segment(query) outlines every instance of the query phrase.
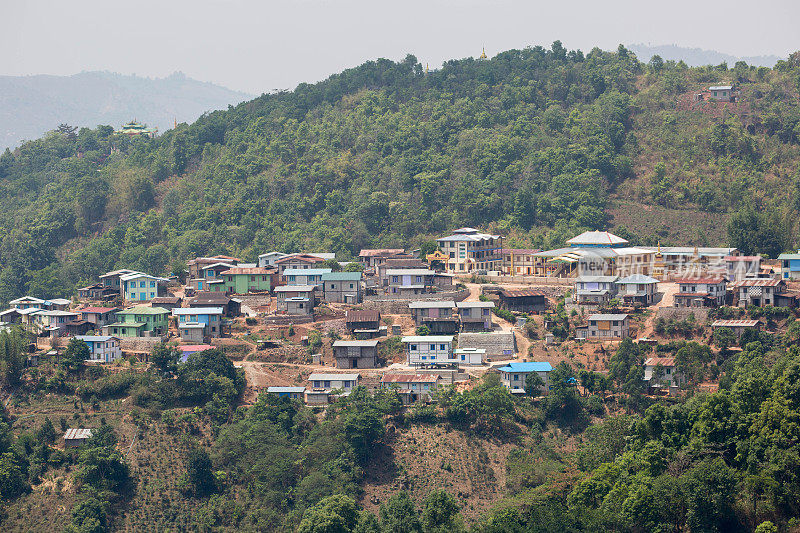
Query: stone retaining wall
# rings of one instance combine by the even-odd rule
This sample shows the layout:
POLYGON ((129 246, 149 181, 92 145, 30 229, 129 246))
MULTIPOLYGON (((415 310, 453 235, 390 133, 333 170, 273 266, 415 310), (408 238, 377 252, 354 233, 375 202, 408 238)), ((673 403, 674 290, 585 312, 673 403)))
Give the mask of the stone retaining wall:
POLYGON ((657 309, 656 318, 663 318, 666 320, 673 319, 677 321, 685 320, 689 315, 693 313, 697 324, 705 324, 708 320, 709 308, 686 308, 665 307, 657 309))
POLYGON ((260 317, 256 320, 263 321, 264 324, 275 325, 279 325, 302 324, 314 322, 313 316, 291 315, 272 315, 270 316, 260 317))
POLYGON ((457 302, 465 300, 470 294, 469 289, 461 289, 463 290, 430 293, 400 297, 387 295, 365 296, 362 307, 366 309, 374 309, 379 311, 384 314, 409 314, 408 304, 412 301, 434 301, 451 300, 457 302))

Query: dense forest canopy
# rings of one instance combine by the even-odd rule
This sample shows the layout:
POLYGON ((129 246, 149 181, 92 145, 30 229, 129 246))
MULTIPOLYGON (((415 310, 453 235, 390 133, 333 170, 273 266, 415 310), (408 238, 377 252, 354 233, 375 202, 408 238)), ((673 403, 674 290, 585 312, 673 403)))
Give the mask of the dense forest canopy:
MULTIPOLYGON (((142 269, 158 275, 181 269, 186 259, 200 254, 229 253, 251 261, 266 250, 327 249, 346 260, 364 246, 414 246, 464 224, 502 232, 511 246, 556 246, 580 229, 614 226, 608 207, 619 199, 693 213, 719 213, 730 219, 729 243, 746 251, 774 255, 796 244, 795 212, 800 203, 800 104, 800 55, 795 54, 772 69, 745 65, 692 68, 654 56, 646 65, 621 45, 617 51, 569 51, 556 41, 549 50, 539 47, 505 51, 489 60, 452 60, 427 73, 412 55, 400 62, 374 60, 315 84, 302 84, 293 91, 265 95, 227 110, 207 114, 191 125, 182 124, 155 139, 119 137, 109 125, 77 131, 65 127, 0 156, 0 302, 27 293, 43 297, 69 295, 75 287, 116 266, 142 269), (742 92, 738 106, 684 108, 682 96, 725 81, 738 83, 742 92)), ((615 230, 643 244, 685 244, 630 224, 615 230)))

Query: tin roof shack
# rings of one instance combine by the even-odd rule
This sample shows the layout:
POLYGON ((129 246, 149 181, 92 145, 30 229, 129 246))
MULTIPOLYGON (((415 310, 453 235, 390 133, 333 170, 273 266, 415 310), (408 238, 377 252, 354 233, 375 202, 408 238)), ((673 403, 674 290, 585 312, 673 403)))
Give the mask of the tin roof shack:
POLYGON ((759 279, 747 279, 731 283, 731 287, 734 293, 734 299, 738 301, 738 307, 754 306, 758 307, 770 305, 777 306, 776 295, 783 294, 789 295, 786 291, 786 282, 781 279, 776 279, 763 278, 759 279))
POLYGON ((151 305, 161 307, 170 311, 175 308, 181 307, 182 301, 181 297, 171 296, 164 296, 162 297, 157 297, 151 300, 151 305))
POLYGON ((464 301, 455 303, 457 310, 461 326, 461 331, 492 331, 492 311, 496 305, 492 302, 476 301, 464 301))
POLYGON ((76 428, 69 428, 63 436, 65 448, 74 448, 85 444, 92 435, 92 429, 76 428))
POLYGON ((503 332, 467 333, 461 333, 458 338, 459 349, 484 349, 487 360, 503 360, 512 358, 516 352, 516 344, 513 332, 509 331, 503 332))
POLYGON ((644 364, 644 380, 651 394, 656 393, 660 390, 666 389, 670 395, 674 395, 677 391, 677 389, 684 386, 686 382, 684 374, 677 371, 674 357, 651 357, 646 360, 644 364))
POLYGON ((267 387, 267 394, 275 395, 282 398, 284 397, 304 401, 306 389, 302 386, 271 386, 267 387))
POLYGON ((500 307, 509 311, 526 312, 524 313, 534 314, 542 312, 547 309, 547 302, 545 293, 541 291, 532 289, 520 290, 510 290, 502 289, 499 294, 499 299, 500 307))
POLYGON ((378 340, 336 340, 332 346, 337 368, 342 369, 374 368, 378 366, 377 358, 378 356, 378 340))
POLYGON ((386 260, 377 264, 375 268, 375 274, 380 280, 380 285, 385 287, 388 283, 386 275, 386 270, 391 269, 395 270, 412 269, 428 269, 428 265, 420 259, 409 256, 397 257, 399 256, 395 256, 384 259, 386 260))
POLYGON ((191 308, 206 307, 220 307, 223 311, 223 316, 228 317, 238 317, 241 313, 241 300, 231 297, 221 292, 200 292, 193 298, 189 300, 188 305, 191 308))
POLYGON ((304 316, 313 315, 313 311, 315 304, 315 287, 307 285, 286 285, 275 288, 277 303, 277 313, 282 314, 304 316))
POLYGON ((589 316, 587 325, 576 328, 576 338, 591 341, 620 340, 629 337, 629 318, 627 314, 594 314, 589 316))
POLYGON ((709 100, 725 102, 736 102, 738 91, 734 85, 720 85, 716 86, 712 86, 708 87, 709 97, 708 95, 709 100))
MULTIPOLYGON (((729 255, 724 258, 728 280, 733 281, 738 281, 750 277, 756 277, 760 275, 761 269, 761 257, 757 255, 755 256, 729 255)), ((779 260, 783 268, 783 262, 779 256, 779 260)))
POLYGON ((222 255, 215 255, 217 256, 205 257, 198 257, 187 262, 188 274, 189 279, 194 279, 202 277, 201 274, 201 270, 207 266, 219 263, 225 263, 234 266, 240 262, 239 258, 222 255))
POLYGON ((413 301, 409 303, 409 308, 416 326, 426 326, 434 334, 453 334, 459 331, 459 318, 453 313, 456 306, 455 301, 413 301))
POLYGON ((655 297, 659 280, 652 277, 641 274, 632 274, 616 281, 618 298, 620 298, 626 305, 637 304, 648 306, 654 302, 655 297))
POLYGON ((291 254, 274 261, 274 266, 277 267, 279 275, 282 279, 285 269, 308 269, 320 266, 326 260, 321 257, 309 254, 291 254))
POLYGON ((549 391, 549 374, 552 370, 552 365, 548 362, 512 362, 505 366, 499 368, 501 383, 513 394, 525 394, 525 387, 529 375, 536 373, 542 381, 542 385, 539 390, 543 392, 549 391))
POLYGON ((377 269, 378 266, 384 263, 389 258, 395 258, 399 257, 404 258, 412 258, 410 255, 406 254, 404 249, 361 249, 359 255, 359 260, 365 267, 369 268, 371 267, 377 269))
POLYGON ((580 305, 599 305, 607 303, 616 296, 618 287, 616 283, 618 276, 594 276, 587 275, 580 276, 575 279, 573 300, 580 305))
POLYGON ((349 333, 358 337, 371 338, 379 335, 380 331, 381 315, 378 310, 356 310, 350 309, 346 311, 345 320, 346 327, 349 333))
POLYGON ((430 335, 426 336, 404 336, 401 340, 404 345, 407 358, 407 364, 417 367, 422 367, 429 366, 433 367, 444 366, 452 366, 458 364, 453 354, 453 336, 445 335, 430 335))
POLYGON ((381 380, 380 387, 384 389, 395 389, 403 403, 407 405, 420 401, 431 401, 433 393, 441 386, 443 378, 439 374, 427 373, 406 374, 394 373, 387 373, 382 376, 381 380))
POLYGON ((760 330, 761 326, 760 321, 756 320, 743 319, 741 320, 715 320, 711 326, 713 332, 720 328, 729 328, 736 335, 737 339, 741 338, 743 333, 748 330, 760 330))
POLYGON ((111 301, 121 294, 118 288, 109 287, 105 286, 101 283, 96 283, 91 285, 78 289, 78 296, 80 300, 111 301))
POLYGON ((459 364, 464 365, 476 366, 484 364, 486 360, 486 350, 479 348, 461 348, 453 350, 455 359, 457 360, 459 364))
POLYGON ((355 304, 359 303, 363 300, 363 295, 361 286, 362 272, 328 272, 322 274, 321 279, 323 287, 324 301, 329 302, 355 304))
POLYGON ((706 277, 704 278, 694 278, 678 279, 674 281, 678 285, 679 291, 674 296, 674 307, 710 307, 715 308, 725 304, 727 281, 722 277, 706 277))

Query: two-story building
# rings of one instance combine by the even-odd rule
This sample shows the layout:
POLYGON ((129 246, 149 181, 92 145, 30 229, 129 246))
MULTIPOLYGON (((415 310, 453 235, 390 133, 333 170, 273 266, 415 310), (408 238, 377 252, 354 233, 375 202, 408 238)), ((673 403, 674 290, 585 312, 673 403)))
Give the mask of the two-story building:
MULTIPOLYGON (((761 270, 761 257, 757 255, 755 256, 733 255, 731 256, 725 256, 724 261, 725 261, 727 277, 728 281, 737 281, 748 278, 759 277, 761 270)), ((782 267, 783 269, 783 261, 778 257, 782 267)), ((800 269, 800 264, 797 268, 800 269)))
POLYGON ((308 376, 308 381, 312 387, 305 392, 305 401, 310 405, 327 405, 331 400, 331 396, 334 391, 341 395, 348 394, 359 385, 360 374, 356 373, 313 373, 308 376))
POLYGON ((228 317, 238 317, 241 313, 241 300, 229 296, 225 293, 219 292, 202 292, 196 294, 193 298, 188 301, 188 307, 192 308, 213 307, 219 307, 223 309, 223 316, 228 317))
POLYGON ((202 269, 210 265, 222 263, 232 266, 236 266, 241 262, 239 258, 223 255, 214 255, 216 256, 204 257, 198 257, 187 262, 188 278, 194 279, 206 277, 201 273, 202 269))
POLYGON ((662 388, 671 389, 674 387, 679 388, 684 386, 686 382, 685 375, 677 370, 674 357, 651 357, 646 360, 644 364, 644 380, 649 389, 657 389, 662 388))
POLYGON ((258 255, 258 267, 276 267, 276 261, 290 255, 285 253, 274 251, 273 251, 258 255))
POLYGON ((375 273, 379 281, 379 284, 382 288, 388 286, 387 270, 402 270, 406 269, 429 270, 428 264, 417 258, 410 257, 404 258, 391 257, 382 262, 378 262, 375 267, 375 273))
POLYGON ((492 328, 492 311, 495 306, 493 302, 487 301, 464 301, 455 303, 462 331, 490 331, 492 328))
POLYGON ((313 311, 316 304, 315 299, 315 287, 308 285, 284 285, 275 288, 276 299, 277 303, 277 312, 281 314, 296 315, 313 315, 313 311))
POLYGON ((290 285, 311 285, 316 287, 321 290, 323 289, 322 275, 332 273, 331 268, 312 268, 302 269, 288 268, 283 271, 282 278, 283 283, 290 285))
POLYGON ((418 401, 430 401, 433 395, 442 385, 442 377, 433 373, 417 373, 413 374, 401 373, 387 373, 382 376, 380 386, 383 389, 395 389, 401 400, 405 405, 409 405, 418 401))
POLYGON ((549 374, 552 370, 552 365, 548 362, 512 362, 499 368, 501 383, 513 394, 525 394, 526 381, 531 374, 536 373, 540 377, 543 384, 540 388, 540 392, 545 392, 549 390, 549 374))
POLYGON ((502 249, 503 260, 502 273, 507 275, 518 276, 527 276, 536 275, 536 268, 538 261, 534 255, 542 251, 538 249, 502 249))
POLYGON ((114 307, 103 307, 89 306, 74 310, 76 313, 80 313, 81 319, 91 323, 96 331, 100 331, 102 327, 115 321, 118 308, 114 307))
MULTIPOLYGON (((328 302, 356 304, 361 302, 363 296, 361 286, 361 280, 362 276, 361 272, 329 272, 321 274, 321 282, 323 286, 324 301, 328 302)), ((304 283, 310 285, 312 283, 304 283)))
POLYGON ((700 277, 698 278, 688 278, 674 280, 678 287, 678 291, 674 296, 674 307, 718 307, 725 304, 727 283, 724 277, 700 277))
POLYGON ((38 330, 43 333, 48 333, 51 335, 57 335, 67 330, 67 325, 72 322, 80 319, 80 314, 75 312, 60 310, 41 310, 34 315, 34 322, 38 330))
POLYGON ((182 341, 187 342, 197 342, 201 343, 206 337, 217 338, 222 336, 222 327, 223 307, 198 307, 196 308, 176 308, 172 310, 172 315, 177 317, 178 324, 177 325, 182 341))
POLYGON ((453 354, 453 336, 445 335, 431 335, 427 336, 404 336, 401 340, 404 345, 407 359, 407 364, 417 367, 424 366, 432 366, 453 365, 458 363, 453 354))
POLYGON ((125 301, 132 302, 139 302, 148 301, 159 296, 166 296, 168 279, 139 272, 135 272, 120 276, 120 280, 125 301))
POLYGON ((650 306, 654 301, 659 280, 643 274, 633 274, 616 280, 617 290, 617 298, 621 299, 626 305, 638 304, 650 306))
POLYGON ((161 337, 168 333, 170 311, 162 308, 143 306, 137 306, 116 312, 116 322, 103 326, 103 335, 119 337, 161 337))
POLYGON ((426 269, 386 269, 386 275, 387 283, 386 288, 387 292, 392 295, 411 295, 432 292, 434 286, 436 285, 435 280, 436 272, 426 269))
POLYGON ((413 319, 417 327, 425 325, 429 329, 431 333, 438 334, 456 333, 459 329, 459 321, 458 316, 453 313, 456 307, 455 301, 440 301, 427 300, 423 301, 415 301, 409 302, 409 308, 413 319))
POLYGON ((99 276, 100 283, 105 287, 115 289, 118 293, 124 297, 123 285, 121 279, 122 276, 137 273, 137 271, 128 269, 120 269, 116 270, 113 270, 99 276))
POLYGON ((306 254, 291 254, 278 260, 273 263, 278 269, 278 274, 282 280, 283 278, 283 274, 286 269, 301 269, 320 268, 325 259, 314 255, 306 254))
POLYGON ((379 340, 335 340, 332 346, 337 368, 344 369, 373 368, 377 367, 378 349, 379 340))
MULTIPOLYGON (((220 275, 224 281, 224 292, 231 294, 238 294, 261 293, 269 292, 273 286, 273 276, 276 272, 275 268, 267 267, 234 267, 221 272, 220 275)), ((212 290, 216 290, 215 286, 212 290)))
POLYGON ((222 273, 235 267, 235 264, 224 262, 216 262, 205 265, 200 265, 198 269, 199 270, 198 277, 191 278, 189 284, 195 291, 202 291, 223 290, 225 280, 222 273))
POLYGON ((468 274, 478 271, 501 271, 503 263, 502 244, 502 239, 501 235, 485 234, 474 228, 465 227, 455 230, 451 235, 437 239, 438 247, 449 257, 444 269, 450 274, 468 274))
POLYGON ((119 338, 113 336, 93 335, 86 335, 82 336, 76 336, 75 338, 84 342, 89 349, 90 355, 88 361, 110 363, 122 357, 122 353, 120 345, 119 338))
POLYGON ((588 275, 576 277, 574 285, 574 294, 573 298, 575 302, 581 305, 599 305, 606 304, 616 296, 618 286, 616 283, 618 276, 588 275))
POLYGON ((627 314, 593 314, 588 317, 588 325, 576 328, 576 338, 592 341, 619 340, 629 337, 629 318, 627 314))
POLYGON ((784 280, 793 281, 800 280, 800 251, 797 253, 783 253, 778 256, 778 260, 780 264, 780 278, 784 280))
POLYGON ((353 335, 360 338, 371 338, 379 335, 381 324, 381 316, 380 311, 369 309, 361 310, 347 309, 345 317, 345 324, 348 332, 353 335))
POLYGON ((745 279, 731 283, 730 286, 734 292, 734 297, 740 307, 755 306, 757 307, 770 305, 775 306, 782 306, 783 301, 779 302, 779 295, 784 294, 786 289, 786 282, 782 279, 757 278, 759 279, 745 279))
POLYGON ((407 257, 404 249, 394 248, 393 249, 387 248, 385 249, 361 249, 359 255, 359 261, 367 268, 372 268, 377 270, 377 267, 385 262, 388 258, 403 257, 407 257))
POLYGON ((543 291, 534 289, 526 289, 516 290, 502 289, 499 293, 499 307, 506 310, 533 314, 542 312, 546 310, 548 306, 546 294, 543 291))

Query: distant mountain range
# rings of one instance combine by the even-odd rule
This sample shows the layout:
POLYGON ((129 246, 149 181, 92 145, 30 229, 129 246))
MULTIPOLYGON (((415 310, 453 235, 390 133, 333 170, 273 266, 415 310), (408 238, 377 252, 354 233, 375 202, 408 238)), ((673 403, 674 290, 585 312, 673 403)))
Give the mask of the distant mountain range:
POLYGON ((251 99, 252 95, 231 90, 211 83, 194 80, 179 72, 164 78, 148 78, 97 71, 67 76, 35 75, 31 76, 0 76, 0 150, 19 146, 22 140, 37 139, 63 122, 80 127, 95 127, 103 123, 117 127, 134 119, 150 126, 158 127, 160 131, 173 127, 175 121, 191 123, 206 111, 219 109, 251 99))
POLYGON ((717 65, 723 62, 727 62, 729 67, 733 67, 737 61, 745 61, 748 65, 772 67, 782 58, 772 55, 752 56, 740 57, 711 50, 681 47, 673 44, 653 46, 642 44, 630 44, 627 48, 636 53, 640 61, 648 62, 653 55, 658 55, 665 60, 683 61, 689 66, 717 65))

